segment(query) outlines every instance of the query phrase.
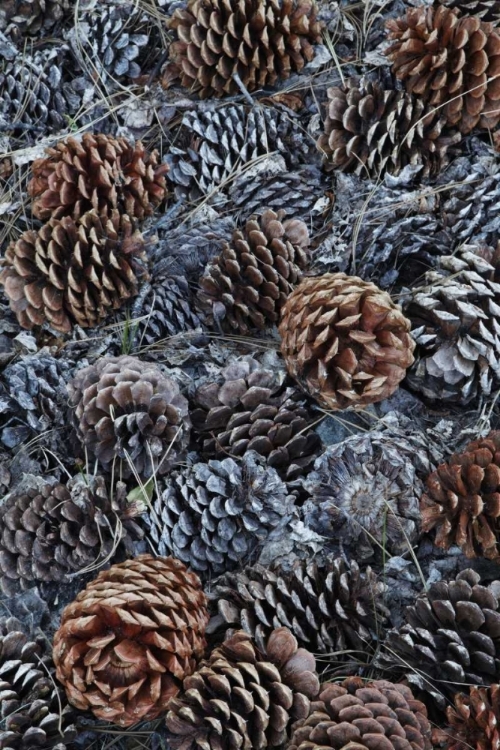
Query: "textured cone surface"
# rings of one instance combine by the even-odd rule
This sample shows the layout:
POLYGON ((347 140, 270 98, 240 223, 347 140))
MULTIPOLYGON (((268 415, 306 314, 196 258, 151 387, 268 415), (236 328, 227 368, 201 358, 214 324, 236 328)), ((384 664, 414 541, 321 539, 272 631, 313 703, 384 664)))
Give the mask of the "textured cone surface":
POLYGON ((219 750, 231 750, 236 747, 257 750, 282 746, 288 739, 292 722, 307 717, 311 698, 317 695, 319 684, 315 671, 315 659, 309 652, 297 646, 297 641, 286 628, 277 628, 268 638, 265 652, 260 651, 250 637, 242 631, 238 631, 212 652, 208 660, 202 662, 196 672, 184 680, 183 690, 170 704, 166 720, 168 745, 173 750, 194 750, 198 748, 213 748, 219 750))
POLYGON ((445 6, 458 9, 463 14, 468 14, 476 16, 487 22, 493 22, 496 26, 500 21, 500 9, 497 0, 438 0, 439 3, 445 6))
POLYGON ((203 453, 210 458, 223 458, 228 455, 241 457, 250 449, 267 458, 267 463, 288 479, 292 479, 307 470, 320 450, 321 442, 317 434, 307 429, 315 420, 298 392, 291 388, 282 388, 280 375, 259 365, 251 356, 230 363, 223 371, 217 382, 211 380, 199 386, 195 391, 192 399, 191 418, 195 429, 201 434, 203 442, 203 453))
POLYGON ((71 137, 59 142, 55 147, 46 149, 47 157, 34 160, 32 167, 33 177, 28 186, 28 192, 33 200, 33 215, 42 220, 72 216, 77 219, 92 208, 104 215, 115 208, 133 218, 141 220, 165 199, 165 173, 168 169, 167 165, 158 165, 157 152, 147 153, 140 142, 133 144, 123 137, 116 138, 102 134, 84 133, 81 142, 71 137))
POLYGON ((435 7, 408 8, 405 16, 387 21, 389 36, 395 42, 385 51, 393 63, 393 71, 399 79, 403 80, 407 91, 416 95, 432 106, 437 106, 450 125, 457 125, 462 133, 467 133, 477 126, 492 129, 500 120, 499 104, 500 93, 500 33, 490 24, 475 16, 461 16, 458 10, 441 6, 435 7))
POLYGON ((176 9, 168 25, 176 31, 178 39, 170 47, 170 61, 165 76, 165 83, 178 76, 183 86, 199 93, 201 98, 241 93, 232 75, 236 73, 249 91, 274 84, 278 79, 288 78, 292 72, 301 70, 314 56, 313 43, 321 41, 321 25, 316 19, 316 8, 313 0, 286 0, 282 3, 272 0, 208 0, 189 0, 186 10, 176 9))
POLYGON ((36 748, 47 750, 64 750, 76 737, 76 728, 72 724, 73 712, 66 702, 62 691, 55 686, 53 661, 47 651, 47 639, 42 636, 32 637, 26 633, 20 621, 11 618, 0 618, 0 747, 6 750, 30 750, 36 748))
POLYGON ((59 681, 64 685, 69 701, 80 710, 92 710, 96 717, 123 726, 130 726, 141 720, 153 719, 164 712, 170 699, 178 692, 184 678, 193 672, 205 648, 204 632, 207 620, 206 599, 197 576, 187 570, 181 562, 172 558, 154 558, 149 555, 143 555, 105 570, 79 594, 74 602, 64 609, 60 629, 55 633, 53 655, 59 681))
POLYGON ((107 470, 116 459, 121 459, 121 470, 124 476, 132 474, 131 463, 139 476, 148 477, 155 473, 164 474, 178 460, 188 441, 190 428, 187 400, 180 394, 178 385, 170 378, 164 375, 158 365, 143 362, 135 357, 125 355, 120 357, 101 358, 96 364, 80 370, 69 385, 70 403, 75 409, 74 420, 83 443, 107 470))
POLYGON ((69 0, 3 0, 0 12, 0 32, 8 29, 20 34, 26 34, 36 35, 43 29, 49 29, 54 26, 57 21, 61 20, 65 13, 70 7, 69 0))
POLYGON ((309 716, 295 723, 288 750, 352 750, 402 750, 409 747, 420 750, 431 750, 431 727, 424 704, 415 699, 411 691, 406 685, 396 684, 383 680, 368 682, 352 676, 340 684, 326 683, 322 685, 317 700, 311 703, 309 716))
POLYGON ((350 79, 345 88, 335 87, 328 89, 327 116, 324 125, 324 131, 318 142, 318 146, 326 156, 331 167, 364 175, 369 174, 377 177, 387 172, 396 174, 407 165, 424 165, 423 174, 437 173, 446 162, 446 153, 449 147, 461 140, 460 133, 446 129, 446 119, 439 111, 426 106, 422 100, 408 93, 393 88, 394 84, 367 80, 350 79))
POLYGON ((85 328, 97 326, 112 310, 120 308, 126 300, 136 295, 140 279, 147 274, 144 239, 130 218, 113 209, 107 218, 100 217, 94 209, 76 220, 69 216, 58 219, 50 219, 39 231, 29 230, 7 248, 0 278, 13 310, 23 328, 29 329, 47 322, 55 329, 67 333, 75 323, 85 328))
POLYGON ((473 750, 496 750, 500 745, 500 684, 493 684, 487 688, 470 687, 468 694, 458 693, 454 698, 454 706, 447 707, 447 716, 449 725, 446 729, 446 750, 463 750, 467 747, 473 750))
POLYGON ((414 342, 409 334, 410 323, 387 294, 371 283, 337 272, 303 280, 290 295, 282 310, 279 331, 282 339, 281 348, 289 372, 303 388, 327 408, 336 409, 359 407, 385 399, 395 391, 403 378, 407 367, 413 363, 414 342))
POLYGON ((285 212, 266 209, 260 217, 252 217, 244 224, 244 229, 235 231, 230 242, 225 245, 220 255, 209 264, 199 283, 201 288, 198 297, 201 309, 206 312, 210 322, 217 322, 228 332, 247 334, 253 328, 262 329, 277 322, 280 310, 292 289, 302 276, 301 271, 307 267, 309 238, 306 225, 298 219, 284 220, 285 212))

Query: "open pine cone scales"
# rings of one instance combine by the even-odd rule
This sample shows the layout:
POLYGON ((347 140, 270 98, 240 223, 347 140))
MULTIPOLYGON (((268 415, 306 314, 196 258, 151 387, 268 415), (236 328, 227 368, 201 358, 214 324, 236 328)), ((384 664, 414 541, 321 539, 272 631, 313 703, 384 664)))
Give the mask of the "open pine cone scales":
POLYGON ((41 29, 50 29, 55 23, 61 19, 69 8, 69 0, 3 0, 0 10, 0 31, 12 30, 17 34, 26 34, 37 35, 41 29))
POLYGON ((458 693, 454 698, 454 706, 447 707, 447 715, 449 726, 442 731, 437 733, 439 738, 443 738, 447 750, 463 750, 467 747, 473 750, 494 750, 500 746, 500 684, 493 684, 489 687, 469 687, 468 694, 458 693))

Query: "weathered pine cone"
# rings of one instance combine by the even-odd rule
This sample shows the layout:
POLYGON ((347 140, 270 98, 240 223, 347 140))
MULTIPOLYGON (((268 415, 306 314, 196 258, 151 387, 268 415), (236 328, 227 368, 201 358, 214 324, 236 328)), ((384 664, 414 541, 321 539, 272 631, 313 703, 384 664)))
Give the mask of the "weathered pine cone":
POLYGON ((149 477, 156 473, 164 474, 177 462, 189 439, 190 424, 187 401, 180 393, 177 383, 165 375, 157 364, 143 362, 135 357, 124 355, 119 357, 101 358, 95 364, 80 370, 68 386, 71 406, 75 408, 74 419, 82 442, 94 454, 105 469, 110 469, 115 460, 120 460, 122 476, 130 476, 134 471, 141 477, 149 477))
POLYGON ((208 264, 204 275, 200 278, 198 298, 201 309, 207 313, 209 322, 218 322, 225 331, 246 334, 253 328, 262 329, 277 322, 280 310, 293 287, 299 280, 308 263, 308 252, 309 239, 307 227, 302 221, 295 219, 284 220, 285 212, 266 209, 260 217, 254 216, 245 223, 244 230, 236 230, 230 242, 226 243, 220 255, 208 264))
POLYGON ((454 698, 454 706, 447 707, 447 717, 449 726, 442 732, 446 750, 463 750, 468 747, 472 750, 496 750, 500 745, 500 684, 493 684, 488 687, 470 687, 467 695, 462 692, 456 694, 454 698))
POLYGON ((474 127, 493 128, 500 120, 499 104, 500 100, 500 32, 477 16, 461 16, 458 10, 441 6, 436 8, 424 6, 408 9, 404 17, 387 21, 389 37, 394 42, 385 52, 393 63, 393 71, 399 79, 403 80, 407 91, 420 97, 431 106, 437 107, 450 125, 457 125, 461 133, 469 133, 474 127))
POLYGON ((74 602, 64 609, 60 627, 54 637, 54 659, 57 679, 64 685, 70 703, 81 710, 91 710, 96 717, 123 726, 130 726, 141 720, 153 719, 164 712, 171 698, 179 691, 183 679, 194 671, 205 647, 204 633, 207 620, 206 599, 197 576, 187 570, 181 562, 172 558, 154 558, 149 555, 143 555, 105 570, 79 594, 74 602))
POLYGON ((354 276, 350 277, 343 273, 330 274, 304 279, 290 295, 282 309, 279 331, 282 339, 281 348, 289 372, 301 386, 323 405, 330 409, 359 408, 386 398, 394 392, 405 375, 406 368, 413 363, 414 342, 409 334, 410 323, 387 294, 371 283, 354 276))
POLYGON ((458 9, 463 14, 467 14, 477 16, 483 21, 492 22, 496 25, 500 22, 500 9, 497 0, 438 0, 439 4, 458 9))
POLYGON ((288 746, 288 750, 348 750, 401 750, 412 747, 416 750, 431 750, 431 727, 424 704, 415 699, 411 691, 406 685, 380 680, 367 682, 357 677, 350 677, 340 684, 326 682, 321 686, 318 700, 311 702, 310 715, 294 724, 291 740, 288 746))
POLYGON ((69 216, 58 219, 50 219, 39 231, 29 230, 7 248, 0 279, 21 326, 28 329, 47 322, 55 329, 66 333, 70 332, 74 323, 86 328, 98 325, 113 310, 122 306, 127 299, 136 295, 140 279, 147 275, 144 239, 129 216, 121 214, 114 208, 107 217, 101 216, 93 209, 76 220, 69 216))
POLYGON ((33 35, 38 35, 42 29, 49 29, 62 19, 65 13, 70 7, 69 0, 2 0, 2 6, 0 10, 0 31, 8 30, 20 35, 28 34, 33 35))
POLYGON ((208 659, 202 662, 196 672, 184 680, 183 692, 171 701, 166 719, 168 745, 171 750, 195 750, 199 748, 213 748, 219 750, 231 750, 236 747, 257 750, 283 746, 289 736, 292 722, 307 717, 311 698, 317 695, 319 684, 315 671, 315 659, 309 652, 297 646, 297 641, 286 628, 278 628, 272 632, 267 641, 265 652, 260 651, 248 635, 242 631, 237 631, 218 648, 214 649, 208 659))
POLYGON ((139 141, 133 144, 123 137, 116 138, 102 134, 84 133, 80 142, 71 136, 57 143, 55 147, 46 149, 47 157, 34 160, 32 167, 33 177, 28 185, 28 192, 33 200, 32 209, 34 216, 42 220, 72 216, 77 219, 93 208, 101 215, 107 215, 110 210, 117 209, 131 218, 140 220, 152 213, 154 208, 164 200, 166 193, 165 173, 169 170, 166 164, 159 165, 157 152, 148 153, 139 141))
POLYGON ((299 71, 314 57, 313 44, 321 41, 321 25, 316 19, 316 8, 314 0, 285 0, 281 4, 275 0, 246 0, 242 2, 214 0, 189 0, 186 10, 177 9, 168 23, 169 27, 177 32, 178 40, 170 45, 170 61, 164 77, 165 86, 178 75, 183 86, 199 93, 201 98, 239 93, 240 89, 233 77, 236 73, 249 91, 272 85, 279 79, 287 79, 293 71, 299 71))

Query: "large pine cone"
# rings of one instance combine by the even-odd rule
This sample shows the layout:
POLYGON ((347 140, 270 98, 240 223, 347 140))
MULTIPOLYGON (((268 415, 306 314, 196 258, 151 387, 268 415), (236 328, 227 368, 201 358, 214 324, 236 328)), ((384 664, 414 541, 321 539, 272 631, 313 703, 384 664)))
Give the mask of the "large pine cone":
POLYGON ((284 211, 275 212, 268 209, 259 217, 253 216, 244 224, 244 230, 236 230, 230 243, 226 243, 220 255, 209 264, 199 283, 201 288, 198 297, 201 308, 206 311, 211 322, 218 321, 225 331, 247 334, 253 328, 262 329, 277 322, 281 308, 294 286, 300 279, 308 263, 308 253, 309 237, 307 227, 302 221, 295 219, 284 220, 284 211))
POLYGON ((70 0, 2 0, 2 6, 0 10, 0 31, 10 30, 20 35, 28 34, 37 35, 43 29, 49 29, 62 19, 65 13, 70 7, 70 0))
POLYGON ((178 692, 185 677, 193 672, 205 648, 204 632, 207 620, 206 599, 197 576, 187 570, 181 562, 172 558, 154 558, 149 555, 143 555, 105 570, 79 594, 74 602, 64 609, 60 627, 55 635, 53 656, 58 680, 64 685, 69 701, 80 710, 92 710, 96 717, 123 726, 130 726, 141 720, 154 719, 165 710, 171 698, 178 692))
POLYGON ((117 209, 134 219, 142 219, 152 213, 154 208, 164 200, 166 194, 165 175, 169 168, 166 164, 158 165, 158 152, 147 153, 140 141, 133 144, 125 138, 116 138, 102 134, 84 133, 81 142, 70 136, 46 151, 48 157, 34 160, 32 167, 33 177, 28 185, 28 193, 33 199, 32 211, 37 218, 44 220, 72 216, 77 219, 93 208, 100 214, 106 214, 112 209, 117 209))
POLYGON ((12 617, 7 618, 3 617, 0 622, 0 747, 4 750, 31 750, 35 748, 46 750, 64 750, 76 737, 76 728, 72 723, 75 714, 67 704, 61 691, 56 686, 54 680, 54 666, 51 658, 47 651, 47 638, 42 635, 34 637, 26 633, 20 621, 12 617))
POLYGON ((289 736, 292 722, 307 717, 311 698, 317 695, 319 684, 315 671, 315 659, 309 652, 297 647, 297 641, 285 627, 273 631, 268 639, 265 652, 261 652, 246 633, 238 631, 218 648, 214 649, 207 660, 203 661, 196 672, 184 680, 183 692, 171 701, 166 720, 168 745, 171 750, 195 750, 199 748, 213 748, 219 750, 231 750, 236 747, 257 750, 283 746, 289 736))
POLYGON ((406 368, 413 363, 413 350, 415 345, 409 334, 410 323, 387 294, 372 283, 337 272, 303 280, 290 295, 282 310, 279 331, 282 339, 281 350, 291 375, 322 404, 331 409, 341 409, 349 407, 362 408, 368 404, 383 400, 394 392, 405 375, 406 368))
POLYGON ((468 748, 472 750, 496 750, 500 745, 500 684, 493 684, 487 688, 470 687, 468 694, 458 693, 454 698, 454 706, 447 707, 447 715, 449 726, 443 732, 446 750, 464 750, 468 748))
POLYGON ((0 586, 9 597, 34 586, 41 582, 62 582, 67 575, 91 567, 96 567, 104 563, 124 539, 141 535, 139 527, 127 518, 124 487, 115 488, 113 501, 109 498, 104 479, 100 476, 93 478, 78 477, 65 485, 42 480, 30 484, 26 488, 13 491, 2 504, 2 532, 0 538, 0 586))
POLYGON ((69 216, 58 219, 50 219, 39 231, 29 230, 7 248, 0 280, 21 325, 28 329, 47 322, 55 329, 66 333, 71 331, 73 322, 85 328, 97 326, 113 310, 122 306, 126 300, 137 294, 139 280, 147 275, 144 239, 130 218, 113 208, 108 217, 101 216, 93 209, 77 220, 69 216))
POLYGON ((393 683, 383 680, 368 682, 356 677, 350 677, 340 684, 325 683, 321 686, 318 699, 311 704, 309 716, 295 724, 291 740, 288 746, 289 750, 334 750, 351 748, 355 750, 402 750, 409 747, 420 750, 431 750, 431 727, 424 704, 416 700, 407 685, 393 683))
POLYGON ((321 25, 316 19, 316 8, 314 0, 285 0, 281 4, 275 0, 246 0, 242 2, 214 0, 189 0, 187 10, 177 9, 168 23, 169 27, 176 30, 179 39, 170 45, 171 64, 167 67, 166 84, 171 76, 178 75, 183 86, 199 93, 201 98, 241 93, 233 77, 236 73, 249 91, 274 84, 278 79, 287 79, 292 71, 300 71, 314 56, 312 44, 321 40, 321 25))
POLYGON ((136 473, 141 477, 149 477, 156 473, 164 474, 175 464, 188 442, 190 427, 187 401, 180 393, 177 383, 165 375, 158 365, 143 362, 137 358, 125 355, 120 357, 101 358, 96 364, 80 370, 68 387, 71 406, 75 407, 75 419, 82 442, 96 456, 103 467, 109 470, 115 460, 120 459, 123 476, 129 476, 136 473))
POLYGON ((462 133, 468 133, 475 127, 493 128, 500 120, 499 104, 500 100, 500 33, 489 24, 474 16, 461 17, 458 10, 439 6, 437 8, 422 6, 408 9, 404 17, 388 20, 389 37, 395 42, 385 51, 393 63, 393 72, 404 82, 408 92, 416 94, 429 104, 436 107, 451 125, 457 125, 462 133))

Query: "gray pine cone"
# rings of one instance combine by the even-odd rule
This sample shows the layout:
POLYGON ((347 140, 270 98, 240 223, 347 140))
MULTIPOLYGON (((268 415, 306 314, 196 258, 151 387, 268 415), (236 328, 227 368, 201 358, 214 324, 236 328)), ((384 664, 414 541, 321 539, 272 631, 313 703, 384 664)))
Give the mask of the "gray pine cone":
POLYGON ((492 22, 497 26, 500 22, 500 8, 498 4, 498 0, 437 0, 437 3, 452 8, 458 9, 463 15, 467 14, 477 16, 483 21, 492 22))

